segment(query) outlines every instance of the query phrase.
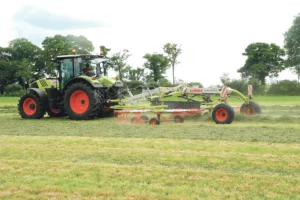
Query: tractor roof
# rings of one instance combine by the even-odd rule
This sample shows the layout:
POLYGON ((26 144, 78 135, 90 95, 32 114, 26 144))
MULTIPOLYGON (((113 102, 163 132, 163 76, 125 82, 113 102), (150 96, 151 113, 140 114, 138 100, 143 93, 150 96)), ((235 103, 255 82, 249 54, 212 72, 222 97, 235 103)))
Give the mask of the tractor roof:
POLYGON ((79 55, 75 54, 77 55, 65 55, 57 56, 55 60, 61 60, 71 58, 76 58, 89 59, 104 58, 104 56, 103 55, 99 55, 83 54, 77 54, 79 55))

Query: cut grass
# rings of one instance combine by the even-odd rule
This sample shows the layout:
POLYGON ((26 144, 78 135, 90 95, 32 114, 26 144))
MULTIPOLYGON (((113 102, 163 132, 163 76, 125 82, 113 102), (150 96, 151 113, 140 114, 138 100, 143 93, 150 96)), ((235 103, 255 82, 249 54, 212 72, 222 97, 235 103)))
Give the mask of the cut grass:
POLYGON ((73 136, 106 137, 135 138, 161 138, 215 140, 226 140, 243 141, 266 142, 289 143, 300 143, 300 127, 297 123, 299 118, 291 118, 292 121, 280 122, 280 118, 270 118, 266 117, 252 118, 246 118, 242 116, 230 125, 217 125, 210 119, 203 121, 195 120, 191 121, 187 120, 183 124, 167 123, 162 122, 160 126, 138 125, 122 124, 112 119, 98 119, 86 121, 74 121, 67 118, 53 119, 46 117, 40 120, 26 120, 22 119, 16 114, 13 115, 9 114, 0 114, 0 123, 1 125, 0 134, 4 135, 33 136, 73 136), (263 119, 261 122, 259 119, 263 119))
POLYGON ((184 124, 163 123, 159 126, 139 125, 129 125, 129 118, 126 123, 121 122, 114 119, 101 119, 78 121, 74 121, 67 118, 55 119, 47 117, 39 120, 29 120, 21 119, 15 106, 3 105, 0 97, 0 199, 300 199, 299 181, 300 177, 300 145, 299 104, 278 104, 274 106, 263 105, 263 114, 259 116, 245 117, 237 114, 233 123, 229 125, 217 125, 210 119, 200 119, 195 116, 185 120, 184 124))
POLYGON ((26 136, 0 136, 0 142, 1 169, 0 167, 1 179, 0 197, 9 199, 32 198, 42 199, 53 198, 59 199, 64 198, 89 199, 93 198, 120 199, 193 199, 201 198, 210 199, 222 199, 226 198, 243 199, 253 198, 264 199, 291 199, 299 197, 300 191, 297 186, 299 182, 299 160, 300 148, 299 144, 279 144, 225 141, 187 140, 131 138, 72 137, 26 136))

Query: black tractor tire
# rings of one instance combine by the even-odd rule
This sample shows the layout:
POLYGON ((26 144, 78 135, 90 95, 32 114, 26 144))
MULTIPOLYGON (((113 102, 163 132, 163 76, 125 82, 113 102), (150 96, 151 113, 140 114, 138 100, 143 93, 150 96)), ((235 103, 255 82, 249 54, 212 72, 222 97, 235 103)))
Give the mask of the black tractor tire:
POLYGON ((47 111, 47 112, 49 116, 50 117, 54 117, 52 118, 56 117, 58 118, 61 117, 65 117, 67 115, 63 109, 50 109, 50 107, 47 111))
POLYGON ((220 104, 215 107, 214 108, 212 113, 212 117, 216 124, 231 124, 234 119, 235 114, 233 108, 230 106, 226 104, 220 104))
POLYGON ((249 104, 243 103, 241 107, 240 108, 240 113, 246 116, 250 116, 258 114, 261 114, 261 109, 260 107, 256 102, 250 101, 249 104))
POLYGON ((148 116, 144 115, 140 116, 139 118, 142 123, 148 123, 149 121, 149 120, 148 116))
POLYGON ((149 121, 149 125, 159 125, 160 123, 160 121, 156 118, 151 118, 149 121))
POLYGON ((184 122, 184 118, 180 115, 176 115, 174 118, 174 122, 177 123, 183 123, 184 122))
POLYGON ((19 114, 20 114, 22 118, 31 119, 38 119, 43 118, 44 114, 45 114, 45 110, 43 107, 41 99, 35 94, 33 93, 27 93, 23 95, 20 98, 18 106, 19 114))
POLYGON ((84 83, 80 82, 76 83, 72 84, 74 85, 69 86, 65 93, 64 98, 64 109, 66 112, 69 118, 75 120, 92 119, 97 117, 100 109, 100 100, 98 97, 97 91, 93 88, 84 83))

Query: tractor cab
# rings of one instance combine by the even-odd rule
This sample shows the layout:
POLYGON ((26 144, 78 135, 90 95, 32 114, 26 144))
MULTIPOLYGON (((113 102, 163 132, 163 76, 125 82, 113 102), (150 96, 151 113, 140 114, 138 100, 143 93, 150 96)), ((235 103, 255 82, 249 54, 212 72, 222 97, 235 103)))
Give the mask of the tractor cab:
MULTIPOLYGON (((64 87, 69 81, 77 77, 80 77, 88 79, 90 81, 95 80, 96 74, 96 65, 101 65, 101 59, 103 59, 103 55, 64 55, 62 56, 57 56, 55 61, 57 64, 57 69, 59 73, 59 75, 60 89, 64 87), (87 66, 89 67, 89 71, 85 71, 87 66), (99 60, 96 63, 95 60, 99 60), (86 78, 89 77, 91 78, 86 78)), ((100 77, 100 72, 99 75, 100 77)))
POLYGON ((57 64, 57 69, 59 73, 59 88, 60 92, 71 80, 72 82, 74 78, 81 78, 86 80, 93 84, 101 84, 105 87, 119 86, 117 87, 124 86, 120 81, 114 78, 107 77, 107 72, 109 59, 101 55, 66 55, 64 56, 57 56, 55 61, 57 64))

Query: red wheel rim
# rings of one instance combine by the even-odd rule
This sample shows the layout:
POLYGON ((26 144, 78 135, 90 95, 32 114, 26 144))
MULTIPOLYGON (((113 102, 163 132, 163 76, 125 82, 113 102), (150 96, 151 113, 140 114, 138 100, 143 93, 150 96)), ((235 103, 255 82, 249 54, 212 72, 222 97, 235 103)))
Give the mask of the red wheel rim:
POLYGON ((253 106, 247 105, 249 106, 245 106, 243 110, 243 114, 246 115, 250 116, 251 115, 255 115, 255 110, 253 106))
POLYGON ((33 115, 36 111, 36 104, 35 100, 31 98, 28 98, 24 100, 23 105, 23 110, 26 115, 33 115))
POLYGON ((52 108, 51 111, 52 113, 59 114, 61 111, 61 109, 56 109, 52 108))
POLYGON ((150 123, 150 125, 156 125, 157 123, 157 121, 155 120, 151 120, 150 123))
POLYGON ((226 109, 222 108, 218 109, 217 108, 216 114, 216 118, 217 120, 223 122, 221 121, 225 121, 228 117, 228 113, 226 109))
POLYGON ((180 117, 175 117, 175 121, 176 123, 180 123, 181 121, 180 117))
POLYGON ((89 106, 89 100, 88 96, 85 92, 81 90, 77 90, 71 95, 70 100, 70 106, 73 111, 74 112, 78 114, 82 114, 82 113, 86 112, 89 106))

